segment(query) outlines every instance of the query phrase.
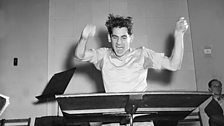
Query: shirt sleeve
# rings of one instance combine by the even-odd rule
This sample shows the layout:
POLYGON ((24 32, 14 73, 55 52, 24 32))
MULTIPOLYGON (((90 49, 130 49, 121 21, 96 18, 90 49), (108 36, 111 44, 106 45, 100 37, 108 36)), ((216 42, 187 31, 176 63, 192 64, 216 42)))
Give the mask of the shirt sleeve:
POLYGON ((109 48, 101 48, 97 49, 90 49, 89 52, 91 55, 87 56, 80 60, 83 61, 89 62, 93 64, 94 64, 97 69, 100 70, 101 70, 103 61, 103 57, 105 56, 108 49, 109 48))
POLYGON ((166 58, 164 55, 164 53, 158 53, 154 51, 143 47, 144 61, 144 68, 151 68, 160 70, 162 68, 162 64, 165 57, 166 58))

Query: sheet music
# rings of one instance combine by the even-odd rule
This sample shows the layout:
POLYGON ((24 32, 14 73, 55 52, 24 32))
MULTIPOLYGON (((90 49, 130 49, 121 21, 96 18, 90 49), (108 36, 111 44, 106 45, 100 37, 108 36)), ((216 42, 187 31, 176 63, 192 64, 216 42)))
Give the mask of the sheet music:
POLYGON ((2 94, 0 94, 0 99, 1 97, 0 104, 1 105, 0 108, 1 106, 0 111, 0 116, 2 114, 10 103, 9 102, 9 97, 2 94))

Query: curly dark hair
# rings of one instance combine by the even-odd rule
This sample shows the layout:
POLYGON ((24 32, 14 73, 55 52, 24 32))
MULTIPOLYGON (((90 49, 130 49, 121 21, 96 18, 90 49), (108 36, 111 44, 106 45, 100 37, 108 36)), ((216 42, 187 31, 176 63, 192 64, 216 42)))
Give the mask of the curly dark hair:
POLYGON ((211 88, 212 84, 212 82, 216 82, 215 81, 221 84, 222 86, 222 82, 220 80, 216 79, 213 79, 209 81, 208 84, 209 88, 211 88))
POLYGON ((116 15, 115 17, 113 14, 109 14, 108 19, 105 24, 108 30, 109 34, 112 34, 112 29, 116 27, 122 28, 120 27, 126 27, 128 30, 128 34, 131 35, 132 35, 133 31, 132 30, 133 24, 132 17, 126 17, 126 18, 122 16, 116 15))

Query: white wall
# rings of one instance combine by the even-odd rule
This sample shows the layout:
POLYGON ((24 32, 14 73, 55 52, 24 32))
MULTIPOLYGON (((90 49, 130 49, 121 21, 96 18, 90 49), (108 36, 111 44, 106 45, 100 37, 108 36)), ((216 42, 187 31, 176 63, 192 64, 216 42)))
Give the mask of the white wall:
POLYGON ((47 82, 47 73, 48 69, 47 62, 48 57, 47 53, 48 43, 48 16, 49 2, 46 0, 0 0, 0 93, 6 95, 10 97, 10 104, 6 110, 0 118, 4 118, 33 117, 46 115, 47 111, 47 108, 45 104, 35 105, 34 102, 36 101, 35 96, 41 94, 41 93, 47 82), (13 66, 13 59, 18 57, 18 66, 13 66))
POLYGON ((220 79, 223 83, 224 81, 224 66, 223 68, 224 60, 223 50, 224 44, 223 34, 224 32, 224 14, 223 16, 224 8, 224 1, 222 0, 212 0, 214 1, 206 0, 188 0, 189 2, 189 11, 191 24, 192 34, 193 45, 195 61, 197 83, 199 87, 199 90, 206 90, 207 92, 208 87, 207 85, 208 81, 214 78, 220 79), (206 55, 203 53, 203 49, 209 47, 211 47, 212 51, 211 55, 206 55))

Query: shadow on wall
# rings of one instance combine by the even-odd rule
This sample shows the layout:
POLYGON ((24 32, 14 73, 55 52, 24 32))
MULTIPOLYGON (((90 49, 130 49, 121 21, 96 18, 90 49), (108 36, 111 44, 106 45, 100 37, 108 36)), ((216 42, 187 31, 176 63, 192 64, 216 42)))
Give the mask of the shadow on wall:
MULTIPOLYGON (((72 45, 74 46, 71 46, 68 52, 67 57, 64 63, 64 69, 70 69, 74 67, 77 67, 75 74, 85 74, 87 75, 89 79, 91 79, 93 83, 94 83, 97 90, 96 92, 105 92, 104 89, 103 82, 101 74, 101 72, 95 68, 93 64, 88 63, 84 63, 80 64, 79 61, 74 60, 74 54, 76 46, 76 44, 72 45)), ((95 37, 97 41, 98 43, 99 41, 99 47, 105 47, 110 48, 111 46, 111 45, 108 41, 107 35, 107 31, 103 29, 99 29, 98 33, 95 37)))
POLYGON ((78 63, 80 62, 74 59, 74 55, 75 47, 77 45, 73 45, 69 50, 69 54, 68 54, 65 62, 64 63, 64 69, 72 69, 70 68, 76 67, 76 71, 75 71, 74 75, 81 74, 85 74, 87 75, 89 79, 91 79, 93 83, 94 83, 97 90, 96 92, 104 92, 103 81, 102 82, 101 72, 95 68, 93 64, 87 63, 78 63))
MULTIPOLYGON (((152 81, 163 82, 160 84, 164 84, 162 85, 167 86, 171 84, 173 75, 173 72, 168 70, 164 70, 158 71, 153 69, 149 69, 148 71, 147 82, 152 81)), ((164 54, 169 57, 171 56, 174 45, 174 38, 173 34, 170 33, 167 37, 165 43, 166 43, 165 47, 164 51, 165 50, 164 54)))

